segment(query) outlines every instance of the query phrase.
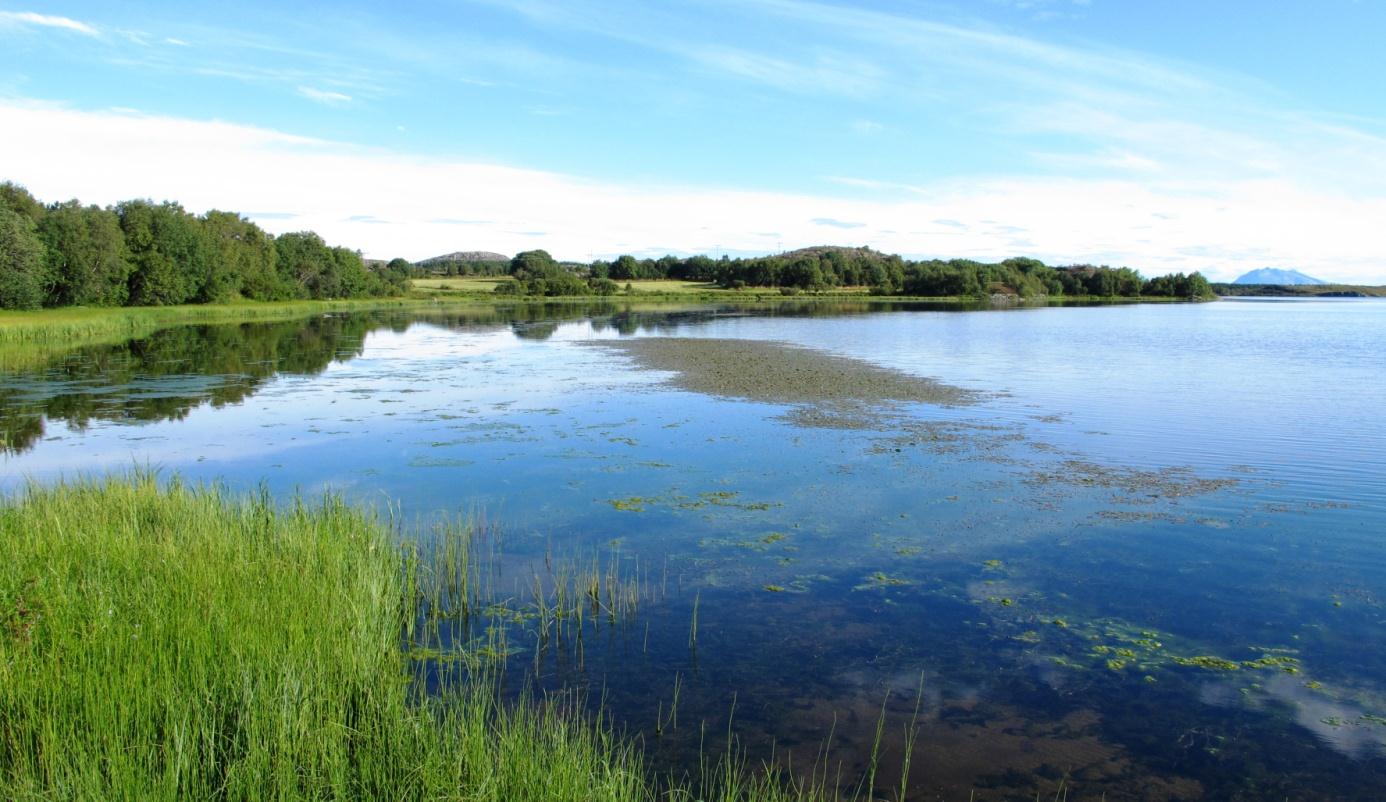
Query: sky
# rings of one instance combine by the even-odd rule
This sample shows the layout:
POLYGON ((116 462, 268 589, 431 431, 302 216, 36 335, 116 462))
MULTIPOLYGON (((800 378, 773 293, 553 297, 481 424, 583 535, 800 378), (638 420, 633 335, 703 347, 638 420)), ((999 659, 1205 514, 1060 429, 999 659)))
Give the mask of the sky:
POLYGON ((0 179, 22 184, 41 199, 109 204, 133 197, 176 200, 195 213, 215 208, 240 212, 274 233, 310 230, 376 258, 420 259, 450 251, 546 249, 562 260, 695 253, 753 255, 819 244, 863 245, 913 258, 1039 258, 1050 264, 1089 263, 1132 266, 1147 275, 1198 270, 1218 281, 1261 267, 1290 268, 1333 281, 1386 285, 1386 3, 1371 1, 1024 0, 825 2, 802 0, 472 0, 322 4, 0 0, 0 179))

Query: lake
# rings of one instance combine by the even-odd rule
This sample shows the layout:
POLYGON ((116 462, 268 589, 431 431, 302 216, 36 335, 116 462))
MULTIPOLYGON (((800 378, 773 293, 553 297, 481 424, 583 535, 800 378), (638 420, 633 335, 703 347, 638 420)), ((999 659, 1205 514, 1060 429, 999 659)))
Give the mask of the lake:
MULTIPOLYGON (((1215 303, 973 309, 934 304, 790 303, 761 306, 545 305, 323 316, 304 321, 174 328, 123 344, 80 348, 48 366, 0 375, 1 489, 141 467, 289 498, 335 491, 389 514, 403 538, 430 544, 442 521, 475 521, 487 559, 479 613, 449 623, 441 645, 486 644, 512 692, 575 692, 640 742, 655 769, 681 772, 734 739, 749 757, 858 778, 876 758, 881 790, 897 785, 908 731, 916 734, 909 785, 917 799, 1209 799, 1380 799, 1386 762, 1386 301, 1234 300, 1215 303), (752 339, 808 348, 864 371, 884 368, 959 393, 950 401, 815 398, 800 387, 792 400, 698 385, 678 353, 743 354, 726 343, 752 339), (593 566, 629 585, 635 610, 602 603, 563 637, 542 637, 523 604, 556 563, 593 566), (664 337, 673 362, 653 366, 631 342, 664 337)), ((738 356, 720 365, 723 381, 754 387, 764 370, 738 356)), ((422 675, 430 685, 466 668, 429 652, 422 675)))

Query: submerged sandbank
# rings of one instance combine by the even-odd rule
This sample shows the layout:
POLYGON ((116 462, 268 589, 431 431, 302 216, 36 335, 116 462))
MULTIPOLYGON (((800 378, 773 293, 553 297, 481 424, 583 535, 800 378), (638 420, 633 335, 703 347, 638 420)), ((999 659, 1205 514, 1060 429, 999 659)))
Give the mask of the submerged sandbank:
POLYGON ((691 392, 768 403, 866 409, 910 403, 956 406, 977 402, 978 393, 857 359, 781 342, 733 339, 659 337, 621 340, 592 341, 585 344, 616 351, 632 358, 640 368, 671 372, 670 385, 691 392))

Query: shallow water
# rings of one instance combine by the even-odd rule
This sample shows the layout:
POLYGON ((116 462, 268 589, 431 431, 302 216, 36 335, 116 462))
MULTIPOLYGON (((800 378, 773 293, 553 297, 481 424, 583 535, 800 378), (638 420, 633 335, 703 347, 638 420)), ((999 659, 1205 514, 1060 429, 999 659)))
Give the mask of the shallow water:
POLYGON ((492 595, 518 599, 547 558, 600 554, 643 582, 639 614, 590 623, 580 643, 537 645, 516 622, 508 684, 584 689, 638 737, 657 767, 678 769, 733 731, 748 754, 811 766, 831 733, 829 764, 852 779, 865 765, 884 709, 880 787, 895 784, 906 724, 920 728, 909 786, 920 799, 1049 798, 1062 786, 1072 799, 1378 798, 1386 773, 1386 568, 1382 540, 1386 525, 1386 303, 1369 301, 1222 302, 1214 304, 955 311, 925 304, 662 309, 544 306, 415 316, 356 314, 285 323, 179 328, 119 346, 81 349, 47 368, 0 378, 0 430, 7 442, 2 486, 142 466, 290 495, 332 489, 391 511, 409 537, 425 537, 438 517, 483 514, 498 525, 492 595), (816 348, 964 388, 981 398, 969 406, 907 405, 864 428, 836 428, 794 407, 689 393, 625 356, 583 341, 648 336, 767 339, 816 348))

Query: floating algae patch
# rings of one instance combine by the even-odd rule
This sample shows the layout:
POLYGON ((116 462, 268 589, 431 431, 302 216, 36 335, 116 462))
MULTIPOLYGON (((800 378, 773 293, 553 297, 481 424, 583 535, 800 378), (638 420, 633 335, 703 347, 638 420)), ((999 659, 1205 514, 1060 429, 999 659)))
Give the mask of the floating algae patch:
POLYGON ((743 502, 736 499, 741 494, 737 491, 711 491, 700 493, 695 497, 674 493, 658 497, 644 497, 636 496, 607 500, 615 509, 624 511, 643 512, 650 506, 662 506, 676 510, 699 510, 713 507, 754 512, 760 512, 783 506, 782 502, 743 502))
POLYGON ((647 504, 655 502, 655 499, 640 497, 628 497, 619 499, 609 499, 608 502, 617 511, 644 512, 647 504))
POLYGON ((874 590, 879 590, 894 587, 900 587, 914 584, 910 580, 889 575, 880 570, 869 575, 864 582, 853 587, 853 591, 874 590))
POLYGON ((1228 478, 1206 478, 1197 476, 1188 468, 1178 467, 1155 470, 1143 470, 1126 467, 1107 466, 1083 460, 1067 460, 1052 470, 1036 470, 1025 480, 1032 485, 1049 486, 1061 484, 1114 490, 1123 495, 1117 500, 1132 503, 1145 503, 1160 499, 1170 499, 1211 493, 1237 486, 1239 480, 1228 478))
POLYGON ((873 365, 867 362, 780 342, 731 339, 662 337, 615 341, 590 341, 586 345, 617 351, 634 359, 641 368, 673 372, 669 383, 681 389, 714 396, 805 407, 786 416, 795 425, 836 428, 882 428, 885 421, 879 417, 879 407, 903 403, 922 403, 953 406, 977 402, 977 393, 929 379, 873 365))
POLYGON ((861 402, 837 402, 830 405, 808 406, 799 406, 779 416, 778 419, 800 428, 880 431, 894 428, 897 422, 890 416, 861 402))
MULTIPOLYGON (((761 537, 743 538, 702 538, 699 542, 699 546, 703 548, 734 548, 763 553, 768 552, 773 547, 786 540, 787 535, 780 532, 772 532, 761 537)), ((796 547, 786 545, 779 548, 785 551, 797 551, 796 547)))
MULTIPOLYGON (((1033 644, 1047 643, 1065 653, 1056 656, 1055 663, 1080 666, 1083 659, 1114 672, 1135 670, 1150 678, 1163 670, 1190 668, 1217 673, 1246 672, 1275 672, 1291 675, 1301 674, 1300 660, 1291 649, 1246 645, 1245 650, 1259 656, 1239 660, 1212 654, 1197 653, 1193 644, 1179 644, 1173 634, 1138 626, 1116 619, 1100 619, 1085 621, 1042 615, 1026 616, 1014 623, 1026 631, 1010 638, 1033 644)), ((1011 607, 1011 599, 991 597, 986 600, 1002 607, 1011 607)))
POLYGON ((413 458, 409 461, 408 466, 412 468, 432 468, 465 467, 475 464, 473 460, 424 456, 418 456, 413 458))
POLYGON ((749 511, 763 511, 784 505, 779 502, 740 502, 735 499, 740 495, 739 491, 713 491, 700 493, 695 499, 683 496, 674 496, 674 505, 680 509, 691 510, 704 508, 710 506, 723 507, 749 511))
POLYGON ((902 419, 898 417, 890 424, 873 427, 881 430, 892 429, 900 433, 887 437, 875 438, 867 454, 886 454, 922 451, 938 455, 966 455, 991 461, 1000 461, 1002 452, 1016 442, 1028 442, 1022 432, 1014 427, 971 421, 925 421, 902 419))

